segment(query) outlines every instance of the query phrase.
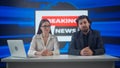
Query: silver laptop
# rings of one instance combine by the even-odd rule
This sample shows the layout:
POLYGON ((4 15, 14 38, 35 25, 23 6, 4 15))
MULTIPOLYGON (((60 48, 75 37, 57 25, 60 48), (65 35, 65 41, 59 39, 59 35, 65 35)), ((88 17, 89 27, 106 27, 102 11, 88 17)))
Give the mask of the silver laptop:
POLYGON ((13 57, 27 57, 24 46, 23 40, 7 40, 7 41, 11 55, 13 57))

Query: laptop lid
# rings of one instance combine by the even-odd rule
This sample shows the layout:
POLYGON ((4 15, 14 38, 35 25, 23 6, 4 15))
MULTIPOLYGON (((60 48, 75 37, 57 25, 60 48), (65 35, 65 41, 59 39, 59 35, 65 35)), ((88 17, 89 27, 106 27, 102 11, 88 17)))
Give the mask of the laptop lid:
POLYGON ((7 40, 7 41, 11 55, 13 57, 27 57, 24 46, 23 40, 7 40))

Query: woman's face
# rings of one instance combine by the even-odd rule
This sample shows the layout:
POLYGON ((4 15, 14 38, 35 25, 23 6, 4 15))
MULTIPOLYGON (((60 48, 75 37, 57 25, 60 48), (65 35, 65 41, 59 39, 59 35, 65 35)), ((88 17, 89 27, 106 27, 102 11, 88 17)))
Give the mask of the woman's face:
POLYGON ((41 25, 41 29, 43 33, 48 34, 50 31, 50 23, 49 22, 45 22, 41 25))

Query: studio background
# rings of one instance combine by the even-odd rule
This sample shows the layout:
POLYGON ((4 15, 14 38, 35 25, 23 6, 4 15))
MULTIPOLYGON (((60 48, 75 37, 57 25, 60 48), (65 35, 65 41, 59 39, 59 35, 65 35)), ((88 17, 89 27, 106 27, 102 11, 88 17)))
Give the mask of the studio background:
MULTIPOLYGON (((106 54, 112 55, 113 56, 120 57, 120 28, 119 30, 120 24, 120 0, 0 0, 0 59, 5 57, 10 56, 9 50, 8 48, 7 39, 22 39, 24 42, 25 48, 27 53, 32 38, 35 33, 35 11, 38 10, 88 10, 88 15, 90 19, 92 22, 92 28, 100 31, 103 39, 106 52, 106 54)), ((61 43, 61 49, 60 47, 61 54, 67 54, 68 52, 69 42, 64 42, 66 43, 61 43)), ((0 68, 5 67, 5 63, 0 63, 0 68)), ((120 67, 120 62, 116 62, 116 68, 120 67)))

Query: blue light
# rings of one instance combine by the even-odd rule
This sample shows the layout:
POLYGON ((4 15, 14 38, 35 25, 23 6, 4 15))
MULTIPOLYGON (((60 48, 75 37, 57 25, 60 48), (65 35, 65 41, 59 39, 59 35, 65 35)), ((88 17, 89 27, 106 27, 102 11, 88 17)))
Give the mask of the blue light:
POLYGON ((73 1, 75 0, 70 0, 69 3, 70 3, 75 6, 77 6, 75 7, 79 9, 92 8, 102 7, 111 6, 115 6, 120 5, 120 0, 81 0, 73 1))
POLYGON ((120 18, 120 12, 119 11, 115 12, 98 12, 93 11, 89 12, 89 17, 92 18, 97 19, 101 19, 104 18, 102 19, 107 18, 120 18))
POLYGON ((33 34, 30 34, 26 35, 15 35, 11 36, 13 35, 9 36, 11 35, 7 36, 0 36, 0 38, 27 38, 31 37, 29 38, 33 37, 33 34))
POLYGON ((120 25, 120 21, 115 21, 113 22, 109 21, 111 22, 107 21, 109 22, 93 22, 91 27, 96 30, 99 30, 102 36, 107 36, 116 37, 120 37, 120 28, 119 30, 120 25))
POLYGON ((20 8, 14 7, 0 6, 0 17, 16 17, 29 18, 34 18, 34 17, 35 11, 34 13, 35 9, 25 8, 20 8))
POLYGON ((49 2, 51 4, 55 2, 57 3, 60 2, 65 2, 70 4, 74 6, 79 9, 91 8, 102 7, 109 6, 113 6, 120 5, 120 0, 74 0, 76 1, 72 0, 28 0, 26 1, 33 2, 49 2))
POLYGON ((8 46, 6 45, 2 46, 0 46, 0 58, 1 58, 5 57, 10 56, 10 52, 8 46))
POLYGON ((0 21, 0 24, 14 24, 12 25, 16 24, 22 26, 30 26, 34 27, 34 21, 30 21, 26 22, 22 21, 0 21))
POLYGON ((114 56, 120 57, 120 45, 112 44, 105 44, 105 46, 106 54, 114 56))
POLYGON ((63 54, 67 54, 68 53, 69 43, 70 42, 66 42, 65 46, 64 47, 60 49, 60 53, 63 54))

